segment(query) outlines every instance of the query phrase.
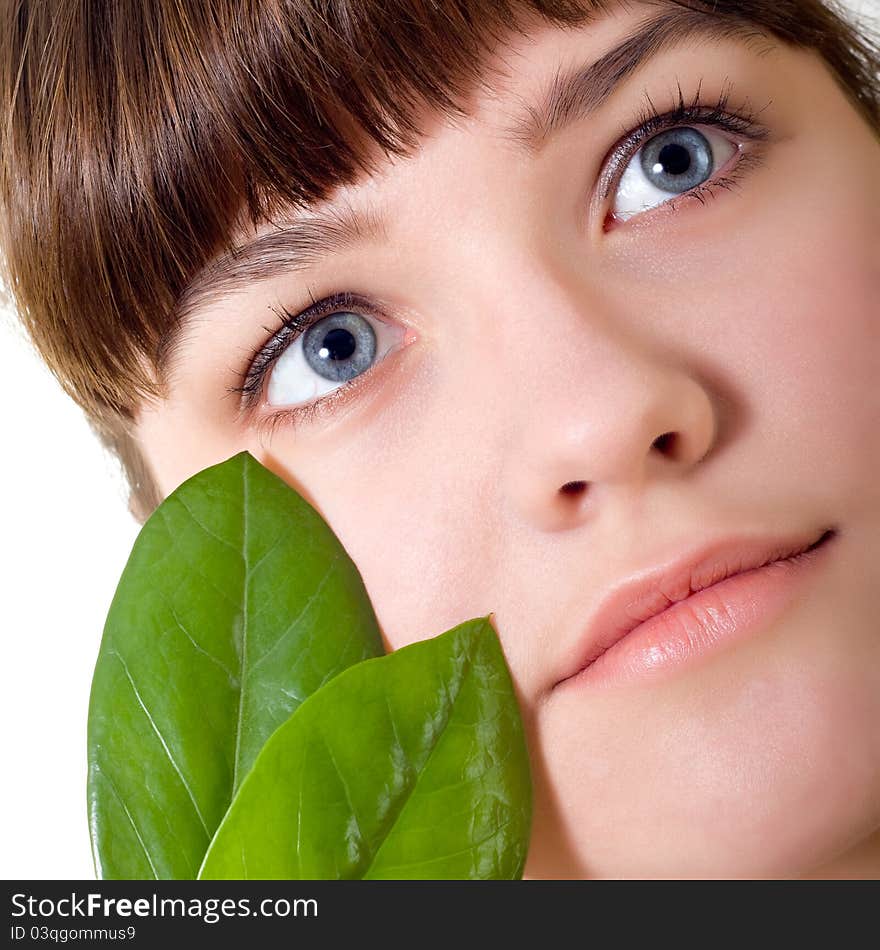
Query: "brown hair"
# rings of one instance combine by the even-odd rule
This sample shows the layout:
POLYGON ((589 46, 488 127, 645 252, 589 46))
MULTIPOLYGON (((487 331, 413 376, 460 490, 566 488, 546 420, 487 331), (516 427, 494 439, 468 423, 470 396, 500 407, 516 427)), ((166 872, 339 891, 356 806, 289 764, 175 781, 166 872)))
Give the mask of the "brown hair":
MULTIPOLYGON (((227 251, 236 224, 265 221, 283 206, 304 207, 372 169, 368 148, 404 155, 418 147, 417 114, 423 107, 461 116, 469 93, 483 81, 486 55, 513 32, 525 33, 536 18, 559 26, 576 25, 617 4, 609 0, 211 0, 183 4, 165 0, 16 0, 0 10, 0 250, 14 303, 36 346, 67 392, 82 406, 101 440, 120 457, 132 489, 132 511, 143 520, 160 499, 131 434, 131 422, 142 401, 161 395, 163 355, 178 320, 178 304, 189 282, 219 253, 227 251)), ((860 114, 880 135, 880 57, 875 42, 859 34, 829 0, 668 0, 658 5, 749 27, 819 53, 860 114)))

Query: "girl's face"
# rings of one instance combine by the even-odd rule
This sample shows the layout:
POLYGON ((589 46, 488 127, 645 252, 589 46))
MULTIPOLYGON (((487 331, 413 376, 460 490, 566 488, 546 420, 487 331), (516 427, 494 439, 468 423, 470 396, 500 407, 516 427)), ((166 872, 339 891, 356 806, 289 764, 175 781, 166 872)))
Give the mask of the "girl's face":
MULTIPOLYGON (((320 510, 360 569, 390 650, 438 634, 467 619, 492 613, 518 690, 534 760, 535 818, 527 875, 563 877, 797 876, 815 871, 873 840, 880 825, 880 643, 876 593, 880 585, 880 312, 880 146, 817 56, 756 38, 691 36, 664 45, 597 97, 594 71, 532 139, 527 126, 571 69, 592 64, 644 23, 646 7, 640 5, 573 31, 544 26, 495 55, 491 86, 474 93, 468 119, 433 118, 417 154, 380 164, 371 178, 339 190, 318 212, 337 212, 333 233, 294 231, 294 218, 241 236, 241 245, 271 235, 231 265, 222 261, 191 295, 166 400, 142 411, 138 434, 164 495, 192 474, 246 448, 320 510), (838 532, 784 596, 746 590, 739 608, 755 615, 748 628, 681 662, 656 664, 665 640, 575 677, 596 644, 589 629, 601 604, 624 583, 733 539, 813 539, 832 527, 838 532), (660 115, 694 105, 697 110, 646 126, 644 142, 628 141, 652 105, 660 115), (281 320, 335 295, 307 316, 316 328, 299 338, 281 320), (343 241, 354 213, 362 219, 353 237, 343 241)), ((724 627, 727 600, 704 601, 697 636, 724 627)))

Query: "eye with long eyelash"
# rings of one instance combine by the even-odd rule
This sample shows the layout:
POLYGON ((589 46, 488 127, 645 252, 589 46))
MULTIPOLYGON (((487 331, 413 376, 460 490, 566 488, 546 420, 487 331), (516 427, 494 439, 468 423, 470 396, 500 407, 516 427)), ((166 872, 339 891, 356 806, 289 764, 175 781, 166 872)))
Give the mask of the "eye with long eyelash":
MULTIPOLYGON (((686 102, 680 84, 678 84, 678 102, 673 108, 665 112, 660 112, 646 92, 645 97, 646 103, 633 121, 621 130, 621 136, 610 151, 611 157, 601 179, 600 194, 605 201, 621 177, 623 168, 645 142, 662 132, 681 126, 700 124, 717 127, 753 142, 765 141, 770 135, 769 129, 755 121, 759 113, 746 106, 734 111, 728 107, 732 89, 730 83, 723 87, 716 101, 710 104, 700 104, 702 79, 691 102, 686 102)), ((768 103, 760 111, 767 108, 768 103)))
POLYGON ((299 313, 294 313, 284 308, 269 307, 279 319, 281 325, 275 329, 264 327, 265 331, 271 335, 267 342, 250 358, 242 385, 228 388, 228 392, 241 395, 241 409, 246 412, 258 403, 266 377, 270 369, 287 348, 295 342, 298 337, 324 316, 340 311, 347 311, 378 316, 378 308, 369 300, 351 292, 336 293, 317 302, 309 291, 312 305, 299 313))

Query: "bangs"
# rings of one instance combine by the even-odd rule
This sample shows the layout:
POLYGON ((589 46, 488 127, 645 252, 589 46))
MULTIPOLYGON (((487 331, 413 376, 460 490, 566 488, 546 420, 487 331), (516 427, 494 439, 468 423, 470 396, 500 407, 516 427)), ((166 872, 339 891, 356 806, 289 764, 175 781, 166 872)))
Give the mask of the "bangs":
POLYGON ((4 5, 0 27, 0 78, 6 127, 0 127, 2 235, 8 281, 30 335, 65 389, 90 413, 128 416, 141 398, 158 395, 151 368, 175 320, 175 303, 191 277, 228 246, 237 224, 265 220, 282 206, 304 207, 370 170, 369 148, 402 155, 418 143, 415 115, 423 106, 454 114, 479 77, 481 60, 526 14, 561 24, 576 24, 604 3, 551 0, 434 3, 397 0, 218 0, 202 3, 56 0, 4 5))
MULTIPOLYGON (((404 154, 416 148, 421 134, 415 116, 423 109, 454 115, 466 114, 465 101, 484 77, 484 57, 514 32, 528 32, 523 20, 538 17, 558 25, 576 25, 588 19, 591 12, 611 6, 599 0, 579 3, 563 0, 464 2, 444 3, 374 0, 329 3, 311 0, 294 3, 258 5, 259 20, 249 28, 251 61, 244 72, 240 71, 222 99, 234 105, 230 121, 243 168, 249 167, 256 183, 293 206, 322 199, 335 187, 371 170, 365 151, 372 146, 387 154, 404 154)), ((252 217, 260 217, 265 210, 254 207, 252 217)))

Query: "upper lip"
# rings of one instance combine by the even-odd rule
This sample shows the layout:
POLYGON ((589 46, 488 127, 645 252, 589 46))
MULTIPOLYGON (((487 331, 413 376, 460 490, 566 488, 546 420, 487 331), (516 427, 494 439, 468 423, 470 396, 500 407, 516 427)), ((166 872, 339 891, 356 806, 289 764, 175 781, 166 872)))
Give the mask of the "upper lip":
POLYGON ((671 562, 640 571, 613 589, 600 603, 588 622, 586 630, 568 656, 574 656, 574 662, 567 663, 556 685, 584 670, 604 652, 642 623, 692 594, 718 583, 734 575, 765 566, 773 562, 793 557, 816 546, 833 533, 830 528, 807 535, 776 537, 740 537, 713 540, 671 562))

